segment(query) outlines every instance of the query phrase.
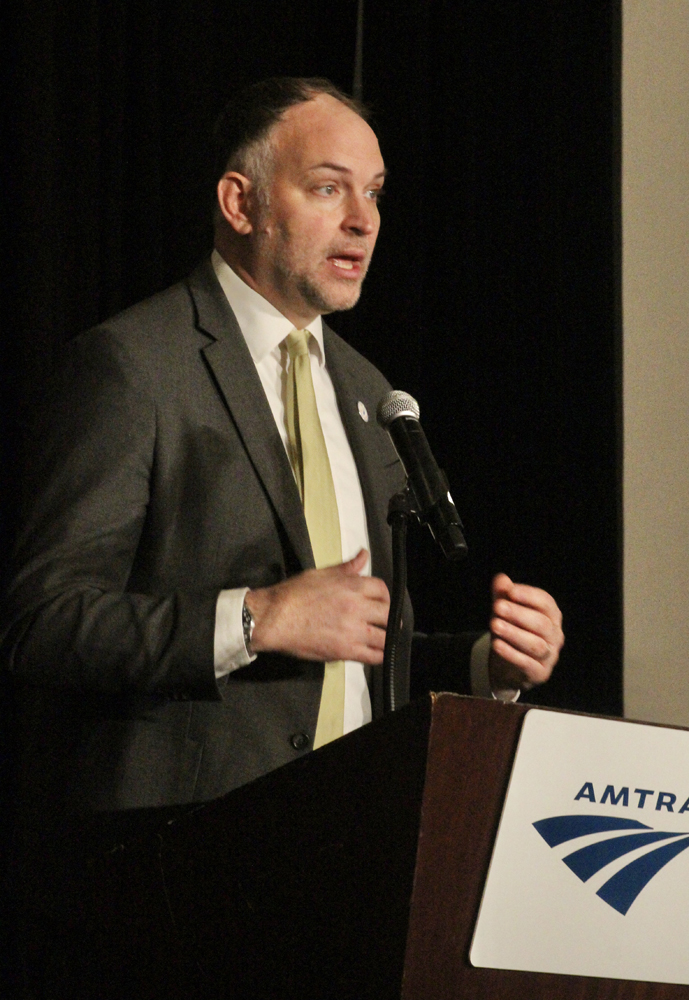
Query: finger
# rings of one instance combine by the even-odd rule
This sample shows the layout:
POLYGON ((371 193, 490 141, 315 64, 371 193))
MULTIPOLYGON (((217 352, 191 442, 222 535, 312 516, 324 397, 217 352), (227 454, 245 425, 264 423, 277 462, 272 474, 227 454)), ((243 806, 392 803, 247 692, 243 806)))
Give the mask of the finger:
POLYGON ((377 666, 382 664, 384 660, 384 651, 382 648, 378 649, 366 646, 362 646, 359 648, 354 648, 352 658, 356 662, 364 663, 368 665, 377 666))
POLYGON ((547 661, 555 655, 559 648, 550 638, 522 629, 503 620, 498 619, 491 622, 491 631, 494 637, 515 650, 543 663, 547 661))
POLYGON ((335 568, 345 573, 345 575, 359 575, 365 567, 368 559, 369 554, 367 550, 362 548, 352 559, 342 563, 335 568))
POLYGON ((383 580, 375 577, 367 577, 362 579, 361 593, 370 600, 382 603, 389 608, 390 598, 387 586, 383 580))
POLYGON ((499 598, 494 605, 494 620, 507 622, 546 638, 550 641, 554 639, 559 628, 551 618, 540 611, 499 598))
POLYGON ((386 632, 381 628, 370 626, 363 641, 359 644, 354 644, 352 648, 352 659, 362 662, 372 664, 378 664, 383 662, 386 632))
POLYGON ((527 585, 514 583, 505 573, 499 573, 493 579, 492 588, 494 600, 505 598, 519 604, 529 607, 533 607, 543 612, 559 625, 562 623, 562 614, 557 604, 552 596, 542 589, 527 585))
POLYGON ((514 585, 511 579, 504 573, 499 573, 494 578, 492 582, 492 590, 493 598, 496 599, 500 597, 509 597, 512 589, 514 585))
POLYGON ((513 584, 508 596, 510 601, 525 607, 533 608, 540 611, 559 625, 562 620, 562 614, 557 604, 552 596, 542 589, 523 584, 513 584))
MULTIPOLYGON (((390 598, 388 588, 384 581, 376 577, 344 577, 340 574, 338 579, 333 582, 332 577, 329 582, 331 586, 330 592, 335 594, 348 595, 353 602, 360 601, 374 601, 389 606, 390 598)), ((331 572, 327 570, 317 572, 331 572)), ((341 567, 337 567, 338 572, 341 567)))
POLYGON ((378 650, 383 650, 385 645, 386 637, 386 633, 385 628, 369 624, 366 634, 366 644, 368 648, 378 650))
POLYGON ((551 667, 519 650, 498 638, 493 638, 492 652, 504 662, 503 675, 516 681, 517 686, 524 686, 525 681, 532 685, 541 684, 549 678, 551 673, 551 667))
POLYGON ((369 603, 365 610, 365 614, 364 619, 367 626, 373 626, 379 631, 385 629, 387 625, 389 612, 389 605, 381 601, 374 601, 369 603))

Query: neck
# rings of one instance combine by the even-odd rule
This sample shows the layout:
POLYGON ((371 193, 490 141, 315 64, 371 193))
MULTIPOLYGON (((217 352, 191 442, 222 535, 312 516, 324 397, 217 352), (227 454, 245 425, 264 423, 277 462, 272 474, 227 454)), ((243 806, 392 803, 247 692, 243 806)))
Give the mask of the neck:
POLYGON ((221 233, 216 233, 215 248, 222 258, 245 283, 269 302, 298 329, 303 329, 316 318, 319 313, 310 311, 304 313, 295 311, 291 305, 286 303, 276 290, 267 282, 261 280, 252 261, 247 253, 234 245, 234 241, 223 239, 221 233))

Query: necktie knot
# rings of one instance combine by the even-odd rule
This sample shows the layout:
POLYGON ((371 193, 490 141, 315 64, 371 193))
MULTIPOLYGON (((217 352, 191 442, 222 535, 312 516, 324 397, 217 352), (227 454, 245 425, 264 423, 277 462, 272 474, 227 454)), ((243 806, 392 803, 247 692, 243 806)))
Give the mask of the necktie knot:
POLYGON ((286 342, 289 355, 292 361, 297 357, 302 357, 308 355, 308 342, 311 335, 308 330, 298 330, 294 329, 286 338, 286 342))

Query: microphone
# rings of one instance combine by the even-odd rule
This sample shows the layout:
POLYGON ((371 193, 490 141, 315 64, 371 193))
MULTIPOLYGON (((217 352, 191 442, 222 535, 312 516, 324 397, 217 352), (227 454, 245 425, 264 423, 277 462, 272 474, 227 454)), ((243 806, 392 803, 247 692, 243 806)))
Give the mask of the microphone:
POLYGON ((378 404, 377 421, 388 433, 404 468, 415 508, 414 512, 421 523, 426 523, 448 560, 456 560, 467 556, 467 547, 463 532, 463 526, 449 491, 449 485, 443 471, 437 465, 419 421, 420 409, 415 399, 405 392, 394 390, 385 395, 378 404))

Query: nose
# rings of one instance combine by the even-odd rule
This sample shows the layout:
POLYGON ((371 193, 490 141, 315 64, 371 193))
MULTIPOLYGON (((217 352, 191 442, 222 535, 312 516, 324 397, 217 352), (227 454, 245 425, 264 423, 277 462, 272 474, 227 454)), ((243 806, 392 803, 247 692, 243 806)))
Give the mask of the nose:
POLYGON ((356 235, 368 236, 376 233, 379 225, 378 209, 375 201, 362 195, 352 192, 348 200, 346 213, 342 224, 344 229, 356 235))

